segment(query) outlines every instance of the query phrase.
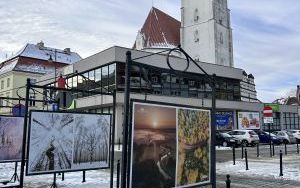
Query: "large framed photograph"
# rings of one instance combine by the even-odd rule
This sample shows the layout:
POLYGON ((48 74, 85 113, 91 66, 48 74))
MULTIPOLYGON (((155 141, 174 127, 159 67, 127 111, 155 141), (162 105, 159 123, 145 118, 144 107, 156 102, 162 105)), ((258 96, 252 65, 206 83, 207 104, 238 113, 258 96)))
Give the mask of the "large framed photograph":
POLYGON ((26 171, 27 175, 47 174, 57 172, 66 172, 98 169, 109 168, 110 152, 110 142, 111 118, 111 114, 97 114, 79 113, 43 111, 31 111, 30 115, 28 147, 27 152, 28 159, 26 171))
POLYGON ((260 121, 260 113, 258 112, 238 112, 238 125, 239 129, 260 129, 261 124, 260 121))
POLYGON ((9 162, 16 162, 21 161, 22 155, 22 144, 23 136, 24 122, 24 118, 22 117, 4 116, 0 116, 0 163, 9 162))
POLYGON ((211 118, 209 110, 195 108, 191 107, 177 106, 165 103, 145 102, 134 100, 132 103, 132 142, 130 175, 130 187, 135 188, 145 188, 143 187, 154 188, 161 187, 161 188, 198 186, 210 183, 210 126, 211 118))

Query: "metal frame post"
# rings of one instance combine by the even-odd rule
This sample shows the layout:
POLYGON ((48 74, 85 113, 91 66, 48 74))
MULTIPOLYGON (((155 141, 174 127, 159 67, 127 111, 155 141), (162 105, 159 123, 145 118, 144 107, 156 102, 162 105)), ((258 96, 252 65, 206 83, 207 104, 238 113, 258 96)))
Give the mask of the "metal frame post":
POLYGON ((245 149, 245 158, 246 166, 246 170, 249 170, 248 163, 248 156, 247 149, 245 149))
POLYGON ((116 114, 115 116, 116 112, 116 89, 114 89, 113 94, 113 117, 112 130, 111 141, 112 139, 111 143, 112 141, 111 148, 112 146, 111 151, 111 164, 110 185, 111 188, 113 187, 113 183, 114 169, 114 154, 115 150, 114 152, 115 146, 114 148, 115 144, 115 120, 116 114))
POLYGON ((128 153, 127 149, 128 143, 128 136, 129 118, 130 98, 130 79, 131 63, 132 59, 131 58, 131 52, 127 50, 126 55, 125 75, 125 85, 124 98, 124 102, 123 129, 123 134, 122 153, 122 160, 121 179, 121 188, 126 188, 127 183, 127 157, 128 153))
POLYGON ((279 176, 283 176, 283 171, 282 158, 282 150, 280 150, 280 172, 279 176))
POLYGON ((214 73, 213 75, 211 84, 212 90, 212 101, 211 118, 211 178, 212 188, 216 188, 216 152, 215 148, 216 136, 216 129, 215 125, 216 125, 215 121, 216 105, 216 96, 215 79, 216 75, 214 73))
POLYGON ((22 158, 21 162, 20 179, 20 188, 23 188, 24 184, 24 175, 25 165, 25 161, 26 153, 25 155, 26 145, 27 136, 28 118, 28 114, 29 96, 29 91, 31 86, 30 79, 29 77, 27 80, 26 89, 25 106, 24 123, 23 135, 22 146, 22 158))
POLYGON ((235 151, 235 147, 234 145, 232 149, 233 155, 233 165, 235 165, 236 161, 235 151))

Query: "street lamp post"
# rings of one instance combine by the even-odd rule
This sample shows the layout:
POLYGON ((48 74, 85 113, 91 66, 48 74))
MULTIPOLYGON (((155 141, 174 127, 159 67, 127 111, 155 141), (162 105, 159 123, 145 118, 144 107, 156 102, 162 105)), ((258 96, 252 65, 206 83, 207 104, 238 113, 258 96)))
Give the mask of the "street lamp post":
POLYGON ((55 58, 53 62, 52 55, 50 55, 50 59, 49 57, 48 61, 51 65, 52 62, 54 65, 54 88, 56 84, 56 73, 57 75, 56 70, 56 60, 57 62, 56 55, 56 49, 54 49, 54 58, 55 58))

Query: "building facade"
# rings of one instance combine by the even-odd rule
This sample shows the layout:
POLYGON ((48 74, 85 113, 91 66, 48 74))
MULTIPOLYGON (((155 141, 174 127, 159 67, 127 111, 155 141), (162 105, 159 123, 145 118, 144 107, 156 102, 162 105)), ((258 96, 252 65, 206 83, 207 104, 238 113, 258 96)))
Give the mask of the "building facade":
MULTIPOLYGON (((155 55, 135 61, 131 74, 131 99, 138 99, 161 102, 205 108, 211 108, 211 89, 202 72, 195 66, 191 65, 186 73, 174 72, 168 68, 165 55, 155 55)), ((124 100, 124 89, 126 53, 128 50, 132 52, 132 58, 146 56, 151 53, 119 47, 112 47, 67 67, 68 73, 79 72, 84 76, 79 75, 67 77, 67 83, 68 87, 89 91, 113 92, 116 88, 116 142, 122 135, 123 108, 124 100)), ((228 112, 232 114, 232 125, 231 129, 240 129, 238 113, 250 112, 257 113, 259 117, 258 121, 260 126, 257 129, 269 129, 263 123, 263 119, 262 112, 265 104, 258 102, 242 101, 242 88, 241 84, 244 77, 244 70, 236 68, 222 66, 206 63, 200 63, 200 66, 211 75, 215 73, 217 77, 216 91, 217 99, 216 103, 218 112, 228 112)), ((96 113, 113 113, 113 96, 77 93, 71 93, 76 102, 77 111, 84 111, 96 113)), ((292 106, 282 105, 274 115, 275 121, 272 130, 277 130, 299 128, 299 119, 296 106, 292 106)), ((185 64, 185 59, 178 57, 172 57, 171 61, 177 64, 185 64)), ((39 83, 43 85, 53 85, 53 81, 39 83)), ((50 77, 46 75, 41 80, 46 80, 50 77)))
MULTIPOLYGON (((59 75, 59 70, 63 67, 78 61, 82 59, 76 52, 71 52, 69 48, 62 50, 46 47, 43 42, 35 44, 27 44, 16 54, 12 57, 5 61, 0 64, 0 97, 7 97, 12 98, 25 97, 25 87, 27 78, 31 78, 33 84, 45 74, 50 75, 54 79, 54 74, 59 75)), ((18 104, 18 101, 9 100, 5 99, 6 100, 0 100, 0 114, 10 115, 12 110, 12 106, 18 104)), ((41 94, 32 92, 30 96, 32 98, 38 97, 36 96, 41 94)), ((21 103, 25 103, 22 100, 21 103)))

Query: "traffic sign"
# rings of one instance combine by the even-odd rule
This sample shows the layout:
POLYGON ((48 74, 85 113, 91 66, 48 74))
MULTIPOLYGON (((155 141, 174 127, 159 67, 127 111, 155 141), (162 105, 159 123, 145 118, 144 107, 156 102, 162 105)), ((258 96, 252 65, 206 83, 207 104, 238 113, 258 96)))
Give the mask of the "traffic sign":
POLYGON ((272 107, 266 106, 265 106, 263 110, 264 122, 264 123, 268 124, 266 123, 273 123, 273 112, 272 107))

